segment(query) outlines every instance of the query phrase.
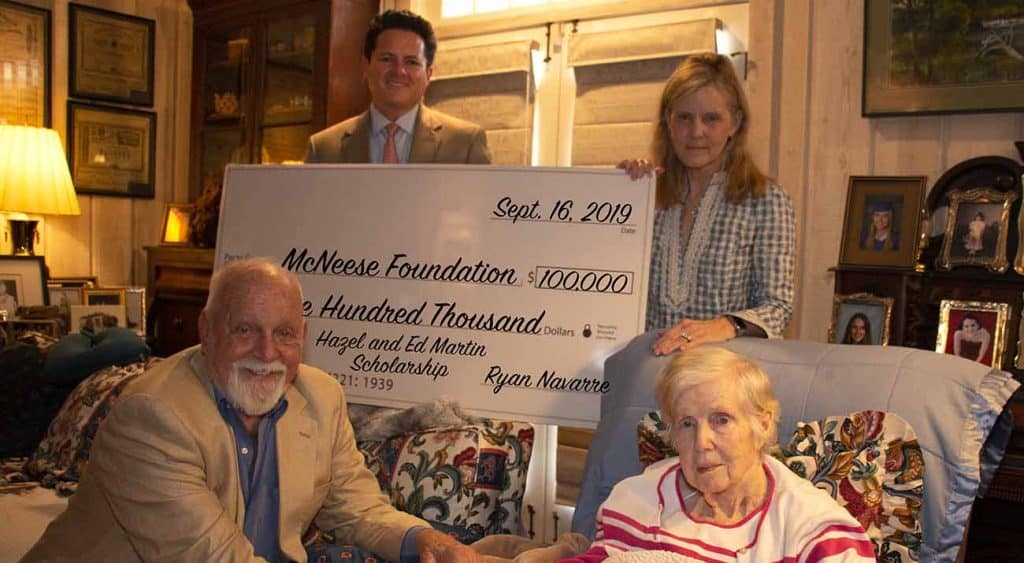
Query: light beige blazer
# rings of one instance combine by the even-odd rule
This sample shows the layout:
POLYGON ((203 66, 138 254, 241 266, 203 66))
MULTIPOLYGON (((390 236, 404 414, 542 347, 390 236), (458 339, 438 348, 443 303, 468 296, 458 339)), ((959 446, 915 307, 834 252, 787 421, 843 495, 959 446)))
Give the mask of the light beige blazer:
MULTIPOLYGON (((24 556, 23 561, 125 562, 142 560, 183 562, 256 561, 251 544, 243 534, 244 508, 232 430, 219 413, 198 346, 165 360, 128 385, 97 434, 84 476, 66 511, 51 523, 38 543, 24 556)), ((397 561, 403 536, 412 526, 429 526, 426 522, 396 510, 389 504, 356 447, 342 388, 333 378, 318 369, 303 365, 286 394, 288 409, 276 425, 280 497, 279 543, 286 559, 306 561, 301 536, 313 520, 324 530, 336 530, 342 539, 397 561)))
MULTIPOLYGON (((478 125, 459 119, 421 105, 418 113, 409 156, 409 163, 486 164, 491 162, 485 131, 478 125)), ((367 111, 359 115, 327 128, 310 137, 306 159, 306 163, 370 163, 370 115, 367 111)))

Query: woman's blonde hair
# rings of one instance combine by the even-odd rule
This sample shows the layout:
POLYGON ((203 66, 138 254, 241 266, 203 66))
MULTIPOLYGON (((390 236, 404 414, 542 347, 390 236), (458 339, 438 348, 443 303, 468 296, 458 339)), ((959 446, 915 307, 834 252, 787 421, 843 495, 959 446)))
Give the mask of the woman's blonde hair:
POLYGON ((739 125, 725 147, 725 167, 728 177, 725 189, 725 198, 732 203, 739 203, 748 197, 761 198, 766 194, 769 180, 754 163, 747 149, 749 126, 749 106, 742 87, 729 58, 713 53, 700 53, 687 56, 668 79, 662 93, 659 107, 658 120, 651 151, 656 164, 665 171, 657 178, 656 207, 662 209, 682 201, 681 187, 684 181, 685 167, 676 154, 669 131, 669 121, 672 109, 678 100, 708 85, 713 85, 727 99, 734 118, 739 125))
POLYGON ((668 422, 673 436, 679 414, 676 408, 679 399, 685 392, 703 384, 715 381, 721 382, 735 393, 743 410, 748 417, 756 439, 760 444, 761 453, 767 454, 777 441, 777 429, 780 416, 780 405, 774 395, 769 378, 755 362, 743 356, 717 346, 701 346, 676 354, 659 377, 656 388, 656 397, 664 419, 668 422), (768 420, 767 428, 763 428, 761 422, 766 416, 768 420))

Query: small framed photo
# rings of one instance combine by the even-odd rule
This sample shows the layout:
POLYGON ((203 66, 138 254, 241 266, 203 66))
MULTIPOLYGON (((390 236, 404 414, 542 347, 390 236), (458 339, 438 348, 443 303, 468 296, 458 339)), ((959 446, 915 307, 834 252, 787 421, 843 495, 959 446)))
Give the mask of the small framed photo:
POLYGON ((154 99, 154 62, 155 20, 148 19, 82 5, 69 3, 69 69, 68 96, 153 107, 154 99))
POLYGON ((97 334, 113 327, 124 327, 126 310, 124 304, 120 305, 100 305, 92 306, 88 305, 70 306, 70 312, 71 318, 70 329, 72 333, 84 330, 97 334))
POLYGON ((161 240, 161 245, 180 246, 188 245, 191 237, 190 232, 191 219, 194 208, 192 204, 180 204, 172 203, 166 205, 161 230, 162 235, 161 240))
POLYGON ((46 272, 43 257, 29 256, 1 256, 0 261, 0 311, 6 311, 6 319, 13 319, 19 306, 44 305, 49 305, 49 296, 47 290, 46 272))
POLYGON ((71 175, 77 193, 125 197, 154 198, 155 173, 156 114, 151 112, 85 104, 69 101, 67 107, 67 151, 71 175))
POLYGON ((942 300, 940 304, 940 316, 936 342, 936 352, 956 355, 985 364, 996 369, 1001 369, 1001 362, 1005 345, 1006 326, 1010 316, 1010 305, 1005 303, 968 301, 942 300))
POLYGON ((48 287, 49 300, 50 304, 65 310, 72 305, 83 305, 82 289, 78 287, 61 287, 50 284, 48 287))
POLYGON ((145 287, 124 287, 126 314, 124 327, 134 330, 138 335, 144 336, 146 328, 146 308, 145 287))
POLYGON ((925 192, 926 176, 850 176, 848 194, 839 262, 844 265, 891 267, 913 269, 916 264, 922 208, 925 192))
POLYGON ((829 333, 829 342, 834 343, 858 345, 889 345, 890 329, 894 298, 880 297, 867 293, 856 293, 858 294, 834 295, 833 311, 829 333))
POLYGON ((988 187, 950 191, 946 225, 937 267, 947 270, 960 265, 983 266, 993 272, 1004 273, 1009 265, 1007 254, 1007 233, 1010 223, 1010 212, 1012 204, 1018 197, 1015 192, 1002 192, 988 187))
POLYGON ((48 279, 48 287, 79 288, 94 287, 98 284, 96 276, 83 276, 81 277, 52 277, 48 279))
POLYGON ((83 298, 83 305, 125 305, 125 288, 85 288, 81 290, 83 298))

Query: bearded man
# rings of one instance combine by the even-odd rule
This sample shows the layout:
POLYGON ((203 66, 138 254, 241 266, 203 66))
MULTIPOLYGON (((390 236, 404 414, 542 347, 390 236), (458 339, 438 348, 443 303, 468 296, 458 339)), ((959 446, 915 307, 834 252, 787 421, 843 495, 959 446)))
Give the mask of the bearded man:
POLYGON ((52 523, 23 561, 306 561, 301 535, 311 523, 367 550, 401 562, 481 562, 479 555, 419 519, 391 507, 356 447, 342 387, 325 372, 300 363, 306 327, 298 278, 267 260, 251 259, 230 263, 213 277, 208 300, 199 320, 200 345, 178 353, 137 378, 125 390, 97 434, 87 468, 67 510, 52 523))

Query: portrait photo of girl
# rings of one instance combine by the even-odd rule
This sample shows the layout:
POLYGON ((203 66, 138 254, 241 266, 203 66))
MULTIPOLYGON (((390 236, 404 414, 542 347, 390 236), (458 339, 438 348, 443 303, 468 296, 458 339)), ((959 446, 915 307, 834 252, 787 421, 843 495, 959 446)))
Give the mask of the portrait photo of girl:
POLYGON ((999 369, 1004 348, 1003 340, 1009 315, 1009 305, 1001 303, 966 302, 943 300, 940 305, 940 322, 936 347, 937 352, 958 356, 999 369))

